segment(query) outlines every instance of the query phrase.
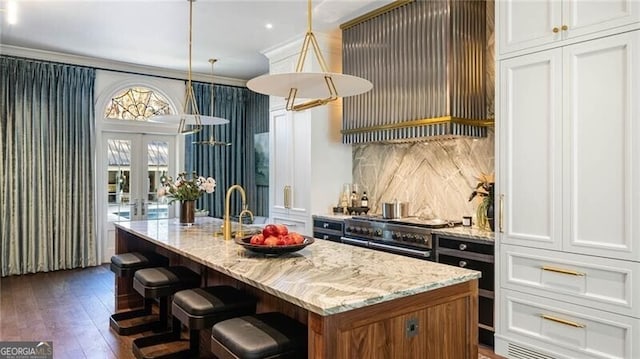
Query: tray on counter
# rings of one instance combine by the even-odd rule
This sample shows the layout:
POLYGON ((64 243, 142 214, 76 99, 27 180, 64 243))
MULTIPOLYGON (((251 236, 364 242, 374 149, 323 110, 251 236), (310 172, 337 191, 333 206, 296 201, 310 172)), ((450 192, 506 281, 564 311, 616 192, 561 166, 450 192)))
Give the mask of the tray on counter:
POLYGON ((259 245, 251 244, 250 242, 252 235, 233 239, 237 244, 252 252, 263 254, 272 255, 279 255, 298 251, 315 242, 314 238, 307 236, 303 236, 304 240, 302 244, 284 245, 275 246, 259 245))

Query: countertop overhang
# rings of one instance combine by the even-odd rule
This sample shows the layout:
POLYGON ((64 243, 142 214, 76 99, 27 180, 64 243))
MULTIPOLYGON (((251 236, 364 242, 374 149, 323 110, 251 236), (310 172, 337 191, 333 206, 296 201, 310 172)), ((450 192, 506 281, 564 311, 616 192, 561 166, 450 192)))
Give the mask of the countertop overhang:
POLYGON ((117 223, 116 227, 155 244, 310 311, 325 316, 335 314, 480 278, 479 272, 427 261, 321 240, 297 252, 277 257, 271 257, 247 251, 233 241, 226 241, 213 233, 218 232, 221 220, 208 217, 198 217, 194 226, 181 226, 176 219, 124 222, 117 223))

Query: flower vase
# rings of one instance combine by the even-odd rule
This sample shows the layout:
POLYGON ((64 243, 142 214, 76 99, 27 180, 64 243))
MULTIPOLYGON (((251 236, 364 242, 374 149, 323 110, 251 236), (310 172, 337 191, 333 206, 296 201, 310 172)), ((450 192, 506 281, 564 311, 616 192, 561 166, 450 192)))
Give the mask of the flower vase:
POLYGON ((195 200, 185 200, 181 201, 180 212, 180 224, 189 225, 194 224, 195 212, 195 200))

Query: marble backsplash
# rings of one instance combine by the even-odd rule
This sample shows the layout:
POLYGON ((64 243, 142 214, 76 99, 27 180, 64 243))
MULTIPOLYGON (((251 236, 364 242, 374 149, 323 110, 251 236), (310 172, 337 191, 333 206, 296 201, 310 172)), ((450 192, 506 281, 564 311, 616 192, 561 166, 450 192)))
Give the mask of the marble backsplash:
POLYGON ((476 201, 471 202, 467 200, 478 182, 475 177, 483 173, 494 173, 494 132, 491 128, 487 138, 477 139, 465 138, 451 139, 405 144, 386 144, 378 143, 353 145, 353 182, 359 185, 361 191, 368 191, 370 213, 381 213, 381 203, 396 200, 409 203, 409 214, 429 218, 461 219, 464 215, 475 216, 476 201))

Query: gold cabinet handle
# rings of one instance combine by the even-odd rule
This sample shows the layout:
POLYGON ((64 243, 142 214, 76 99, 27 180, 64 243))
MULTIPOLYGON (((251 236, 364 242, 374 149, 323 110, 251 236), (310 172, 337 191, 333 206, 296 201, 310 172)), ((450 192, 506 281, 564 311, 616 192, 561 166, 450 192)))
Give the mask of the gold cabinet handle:
POLYGON ((555 27, 552 29, 553 33, 557 33, 561 30, 557 27, 555 27))
POLYGON ((547 320, 573 327, 578 328, 584 328, 587 326, 586 325, 563 319, 554 316, 543 314, 539 315, 544 319, 547 320))
POLYGON ((284 187, 283 193, 284 199, 284 207, 288 209, 291 208, 291 186, 287 185, 285 186, 284 187))
POLYGON ((576 276, 585 276, 586 274, 581 272, 560 268, 549 266, 541 266, 542 270, 564 274, 576 276))
POLYGON ((566 25, 562 25, 561 29, 564 31, 567 31, 568 30, 568 26, 566 25))
POLYGON ((503 227, 504 209, 504 194, 501 194, 500 196, 499 205, 499 209, 500 213, 499 218, 499 229, 500 233, 504 233, 503 227))

